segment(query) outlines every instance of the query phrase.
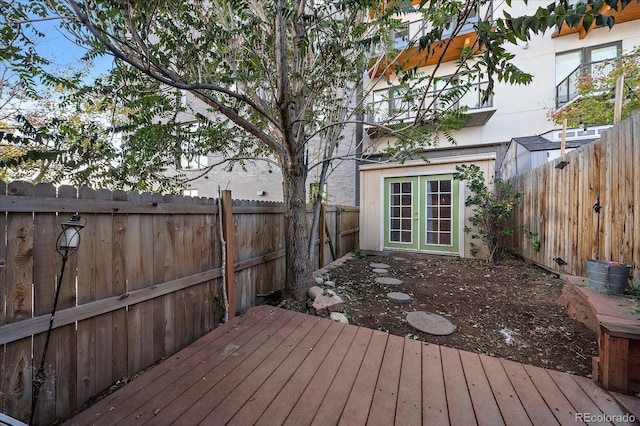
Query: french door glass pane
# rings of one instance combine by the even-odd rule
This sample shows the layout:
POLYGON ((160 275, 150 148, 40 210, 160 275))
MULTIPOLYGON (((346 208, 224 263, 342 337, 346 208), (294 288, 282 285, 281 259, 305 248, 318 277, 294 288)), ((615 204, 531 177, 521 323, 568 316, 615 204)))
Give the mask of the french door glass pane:
POLYGON ((390 186, 389 221, 389 242, 412 243, 413 225, 412 217, 413 215, 413 182, 392 182, 390 186))
POLYGON ((452 182, 449 178, 448 180, 439 180, 429 181, 426 186, 425 209, 427 213, 426 218, 426 244, 431 245, 435 245, 452 246, 452 239, 451 226, 453 219, 453 205, 452 182))

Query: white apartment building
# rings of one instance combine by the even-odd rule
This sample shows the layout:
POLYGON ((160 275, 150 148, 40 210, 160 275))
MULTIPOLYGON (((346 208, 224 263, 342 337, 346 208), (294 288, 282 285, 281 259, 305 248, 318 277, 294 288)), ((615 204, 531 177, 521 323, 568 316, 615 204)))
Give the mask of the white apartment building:
MULTIPOLYGON (((430 161, 416 160, 403 163, 368 164, 360 166, 360 248, 366 250, 380 251, 390 249, 412 250, 431 253, 443 253, 470 256, 469 237, 463 231, 468 212, 464 208, 465 192, 464 183, 453 180, 456 165, 473 163, 481 167, 489 181, 495 174, 497 158, 502 161, 511 141, 531 142, 531 138, 538 138, 538 142, 546 141, 545 156, 550 159, 560 147, 560 130, 548 117, 549 112, 571 101, 576 95, 576 81, 581 72, 597 62, 617 57, 640 45, 640 4, 633 2, 620 12, 611 12, 617 21, 613 28, 593 28, 587 32, 566 28, 534 37, 531 41, 507 48, 515 55, 514 64, 535 77, 529 85, 497 84, 491 99, 482 105, 476 88, 486 83, 481 81, 459 100, 460 105, 469 106, 464 128, 454 133, 456 143, 452 144, 443 139, 438 146, 429 148, 425 153, 430 161)), ((406 121, 414 118, 408 106, 393 96, 396 75, 372 76, 371 85, 372 120, 388 115, 389 111, 406 112, 406 121)), ((457 47, 466 46, 475 36, 472 17, 464 32, 453 39, 451 52, 445 52, 447 61, 439 66, 435 75, 445 77, 454 73, 457 47)), ((397 32, 398 48, 407 40, 420 35, 422 21, 419 14, 408 14, 401 17, 407 28, 397 32)), ((420 71, 431 72, 435 66, 433 58, 413 48, 404 52, 398 61, 412 58, 406 66, 418 66, 420 71)), ((595 139, 602 130, 600 126, 592 128, 569 129, 566 140, 574 146, 587 139, 595 139)), ((547 5, 539 1, 529 1, 528 5, 514 0, 508 11, 513 17, 535 12, 536 7, 547 5)), ((377 148, 393 142, 390 138, 369 130, 370 141, 365 151, 376 152, 377 148)), ((476 13, 495 17, 503 15, 504 2, 489 3, 476 13)))

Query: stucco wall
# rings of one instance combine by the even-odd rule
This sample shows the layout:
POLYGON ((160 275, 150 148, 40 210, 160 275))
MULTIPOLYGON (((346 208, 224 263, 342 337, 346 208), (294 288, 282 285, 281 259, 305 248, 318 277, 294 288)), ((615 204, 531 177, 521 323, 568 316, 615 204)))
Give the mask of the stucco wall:
MULTIPOLYGON (((407 162, 401 165, 396 163, 392 164, 368 165, 361 167, 360 172, 361 183, 360 206, 360 250, 380 251, 384 250, 383 241, 384 220, 383 203, 383 180, 388 177, 405 176, 417 176, 454 173, 456 165, 469 164, 475 164, 484 172, 486 180, 490 183, 493 177, 495 165, 495 154, 483 154, 483 155, 451 157, 435 159, 427 163, 420 160, 407 162)), ((470 237, 463 232, 464 225, 470 225, 466 219, 460 222, 460 234, 464 240, 460 247, 464 247, 461 254, 465 257, 470 257, 470 237)), ((463 206, 468 192, 463 184, 460 188, 461 206, 463 206)), ((462 209, 465 219, 471 213, 469 208, 462 209)), ((486 256, 486 252, 481 252, 478 256, 486 256)))

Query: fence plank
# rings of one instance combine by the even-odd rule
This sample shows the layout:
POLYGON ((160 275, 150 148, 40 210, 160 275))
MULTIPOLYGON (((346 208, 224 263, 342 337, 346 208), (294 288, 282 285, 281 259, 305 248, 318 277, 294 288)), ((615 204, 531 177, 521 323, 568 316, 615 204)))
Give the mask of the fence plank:
MULTIPOLYGON (((178 219, 175 215, 173 216, 165 216, 165 239, 164 246, 165 258, 164 280, 167 281, 177 278, 175 265, 176 259, 176 249, 177 227, 176 223, 178 219)), ((176 349, 176 297, 175 292, 164 296, 165 324, 165 353, 174 353, 176 349)), ((170 201, 175 202, 174 196, 165 195, 165 201, 170 201)))
MULTIPOLYGON (((222 194, 220 202, 222 202, 222 222, 223 236, 226 246, 226 263, 224 273, 225 274, 227 298, 229 310, 228 315, 230 319, 234 317, 236 312, 234 272, 234 264, 236 260, 236 245, 233 238, 239 234, 234 230, 233 209, 233 203, 231 199, 231 191, 224 190, 222 194)), ((250 232, 242 232, 241 235, 246 235, 250 232)))
MULTIPOLYGON (((149 215, 141 215, 140 220, 140 243, 141 251, 139 257, 140 264, 138 282, 134 289, 143 289, 153 282, 154 242, 153 221, 153 217, 149 215)), ((145 368, 153 364, 155 360, 153 356, 154 341, 153 343, 154 331, 153 301, 145 301, 136 306, 140 314, 140 343, 141 347, 140 356, 141 368, 145 368)), ((143 193, 140 197, 142 204, 151 204, 153 200, 152 194, 148 193, 143 193)))
MULTIPOLYGON (((7 238, 6 231, 6 226, 7 220, 5 211, 0 211, 0 283, 6 283, 7 257, 7 249, 6 242, 7 238)), ((5 355, 6 345, 0 345, 0 393, 5 389, 5 376, 4 372, 7 371, 5 364, 5 355)), ((4 289, 0 287, 0 326, 6 323, 6 293, 4 289)), ((7 190, 5 182, 0 179, 0 196, 4 196, 7 190)), ((0 397, 0 412, 7 412, 4 403, 4 398, 0 397)))
MULTIPOLYGON (((33 270, 33 243, 34 235, 32 214, 28 213, 9 215, 7 222, 7 240, 6 257, 7 261, 5 293, 6 303, 6 323, 13 323, 32 316, 31 298, 32 294, 33 270)), ((6 368, 3 372, 4 389, 2 394, 3 404, 7 413, 20 420, 27 421, 31 410, 32 350, 32 338, 30 337, 6 345, 5 354, 5 364, 6 368)), ((9 185, 8 192, 21 197, 32 197, 34 192, 33 187, 23 182, 14 182, 9 185)))
MULTIPOLYGON (((138 255, 144 250, 150 250, 150 247, 143 247, 141 239, 142 236, 141 227, 142 216, 137 214, 128 214, 126 220, 127 224, 126 241, 126 252, 139 254, 135 256, 130 255, 127 257, 126 272, 126 280, 127 292, 133 291, 142 288, 142 256, 138 255)), ((142 329, 143 314, 146 314, 142 304, 129 306, 126 317, 128 354, 127 356, 128 374, 133 375, 143 368, 142 355, 142 351, 144 331, 142 329)), ((134 203, 140 203, 141 199, 140 194, 136 192, 130 192, 127 196, 127 200, 134 203)))
MULTIPOLYGON (((97 213, 93 216, 94 226, 94 243, 96 256, 94 261, 95 295, 96 300, 101 300, 115 295, 113 285, 113 239, 114 235, 112 214, 97 213)), ((96 317, 95 331, 96 335, 95 342, 95 362, 97 367, 95 374, 95 386, 96 392, 100 392, 108 387, 119 378, 114 376, 113 362, 114 350, 113 313, 109 312, 96 317)), ((112 200, 112 192, 105 190, 97 190, 96 195, 96 200, 112 200)))
MULTIPOLYGON (((77 377, 76 390, 77 394, 76 409, 80 407, 93 396, 97 393, 96 384, 96 345, 97 339, 96 332, 97 318, 91 318, 77 323, 77 377)), ((86 225, 81 231, 81 243, 78 250, 77 285, 77 300, 78 304, 90 303, 96 300, 96 288, 97 282, 95 274, 95 265, 93 259, 97 258, 96 241, 96 214, 92 215, 85 215, 86 225)), ((79 189, 78 194, 79 199, 96 199, 96 191, 86 187, 79 189)))
MULTIPOLYGON (((632 119, 632 126, 631 137, 633 148, 633 197, 634 203, 640 200, 640 114, 636 114, 632 119)), ((640 241, 640 208, 633 209, 633 239, 634 243, 631 263, 633 266, 633 284, 640 287, 640 244, 637 243, 640 241)))
MULTIPOLYGON (((634 166, 632 161, 634 157, 633 120, 626 120, 624 123, 624 134, 622 142, 625 146, 625 154, 623 160, 625 164, 624 181, 624 200, 621 211, 631 213, 634 209, 634 201, 633 197, 634 191, 633 172, 634 166)), ((622 253, 620 261, 627 262, 632 262, 633 248, 634 224, 634 214, 625 214, 623 217, 623 230, 622 253)))
MULTIPOLYGON (((77 337, 74 324, 55 329, 51 335, 51 344, 54 349, 51 355, 51 361, 54 366, 56 393, 56 417, 60 418, 75 409, 77 396, 76 391, 77 369, 77 337)), ((77 302, 76 281, 77 258, 77 254, 70 255, 66 265, 61 287, 58 305, 58 309, 63 309, 75 306, 77 302)), ((58 197, 72 200, 77 200, 77 189, 70 186, 60 186, 58 190, 58 197)), ((69 214, 58 215, 59 224, 69 219, 69 214)))
MULTIPOLYGON (((165 280, 166 252, 166 235, 167 231, 166 222, 166 216, 155 215, 152 219, 153 233, 153 268, 152 272, 154 285, 161 284, 165 280)), ((166 319, 165 310, 165 296, 154 298, 152 302, 153 306, 153 342, 152 346, 153 352, 153 359, 157 360, 162 358, 167 354, 165 344, 166 337, 165 332, 165 323, 166 319)), ((163 195, 157 194, 153 196, 153 202, 163 202, 163 195)))
MULTIPOLYGON (((188 275, 194 266, 194 216, 187 216, 183 216, 184 224, 184 239, 182 248, 183 256, 183 260, 181 266, 182 276, 188 275)), ((194 289, 190 288, 182 291, 184 298, 183 306, 184 312, 184 323, 185 327, 184 340, 181 348, 185 346, 190 342, 195 340, 194 305, 196 302, 194 289)), ((191 202, 194 200, 189 199, 184 201, 191 202)))

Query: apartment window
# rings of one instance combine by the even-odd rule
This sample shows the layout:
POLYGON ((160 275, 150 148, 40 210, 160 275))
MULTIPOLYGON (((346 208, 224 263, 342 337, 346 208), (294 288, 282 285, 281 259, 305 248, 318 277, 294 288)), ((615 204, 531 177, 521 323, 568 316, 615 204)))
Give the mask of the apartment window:
POLYGON ((606 61, 620 57, 621 51, 621 42, 588 47, 581 49, 560 53, 556 55, 556 106, 560 106, 574 99, 578 94, 577 90, 579 78, 586 75, 590 75, 596 78, 609 73, 614 65, 607 65, 606 61))
POLYGON ((394 49, 402 49, 406 47, 409 41, 409 23, 404 23, 400 29, 397 29, 392 32, 392 45, 394 49))
POLYGON ((402 96, 399 89, 392 87, 373 91, 372 114, 373 122, 379 123, 406 118, 405 116, 409 110, 409 106, 406 100, 402 96))
POLYGON ((371 107, 371 112, 369 116, 369 120, 378 123, 382 123, 392 121, 401 121, 410 119, 415 117, 415 105, 418 97, 415 91, 402 87, 396 86, 373 91, 371 107))
MULTIPOLYGON (((477 6, 472 10, 471 10, 464 24, 457 34, 461 35, 466 34, 473 31, 474 25, 478 23, 479 11, 477 6)), ((453 32, 457 25, 457 18, 451 22, 449 26, 445 28, 443 32, 442 37, 444 39, 451 37, 453 32)))
POLYGON ((569 6, 574 6, 578 4, 579 3, 586 3, 586 0, 557 0, 556 3, 557 5, 564 4, 568 5, 569 6))
POLYGON ((199 169, 207 166, 208 164, 206 156, 196 155, 181 155, 180 168, 183 169, 199 169))
POLYGON ((182 138, 181 147, 181 154, 176 156, 175 162, 177 169, 200 169, 208 166, 208 159, 202 147, 202 136, 199 131, 199 126, 196 122, 191 124, 185 124, 178 132, 176 136, 182 138))
POLYGON ((193 197, 197 197, 198 195, 198 190, 196 189, 186 189, 184 190, 183 191, 183 195, 186 196, 193 197))
POLYGON ((581 65, 589 67, 595 63, 617 58, 621 53, 621 42, 617 42, 611 44, 594 46, 572 51, 560 53, 556 55, 556 84, 560 83, 578 69, 581 65))

